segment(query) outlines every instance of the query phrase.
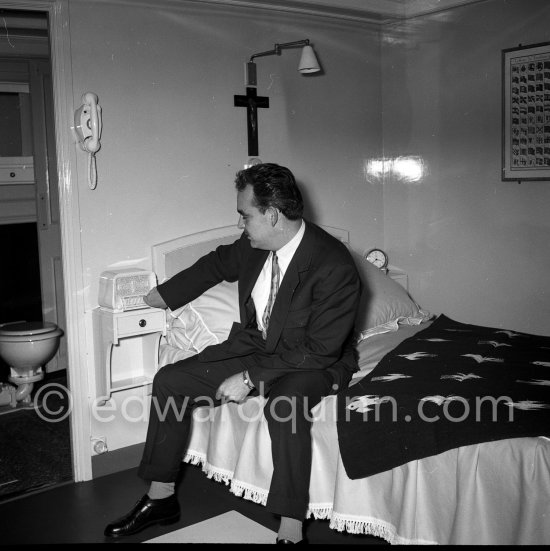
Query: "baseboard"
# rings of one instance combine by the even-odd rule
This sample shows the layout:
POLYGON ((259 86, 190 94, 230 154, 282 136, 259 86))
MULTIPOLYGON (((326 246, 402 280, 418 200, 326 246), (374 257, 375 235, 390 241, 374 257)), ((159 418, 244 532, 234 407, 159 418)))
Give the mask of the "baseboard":
POLYGON ((92 475, 94 479, 103 476, 130 469, 138 466, 141 460, 144 447, 144 443, 134 445, 130 446, 107 452, 107 453, 96 455, 92 457, 92 475))

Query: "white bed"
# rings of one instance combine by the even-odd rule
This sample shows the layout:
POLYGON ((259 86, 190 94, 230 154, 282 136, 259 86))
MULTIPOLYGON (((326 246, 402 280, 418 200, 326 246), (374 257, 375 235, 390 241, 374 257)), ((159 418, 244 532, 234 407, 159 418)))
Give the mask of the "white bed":
MULTIPOLYGON (((455 448, 441 454, 410 462, 376 475, 354 480, 348 478, 339 452, 335 414, 336 397, 331 396, 324 399, 316 409, 312 431, 313 453, 308 516, 327 520, 334 530, 379 536, 391 543, 413 544, 550 544, 550 440, 544 437, 514 438, 455 448)), ((208 477, 225 482, 232 493, 265 505, 272 471, 269 434, 262 413, 263 397, 253 397, 240 404, 227 404, 214 409, 202 408, 195 409, 192 435, 184 461, 201 466, 208 477)), ((362 304, 359 328, 364 338, 358 345, 360 371, 352 379, 351 386, 369 373, 383 356, 401 342, 430 325, 429 315, 417 306, 402 287, 354 253, 363 279, 370 291, 370 298, 362 304)), ((181 359, 225 338, 233 319, 237 319, 236 287, 232 284, 221 284, 192 303, 170 314, 167 336, 161 345, 160 366, 181 359)), ((160 283, 170 277, 222 243, 230 243, 239 236, 238 228, 230 226, 181 237, 153 246, 153 267, 160 283)), ((324 228, 348 244, 348 231, 333 228, 324 228)))

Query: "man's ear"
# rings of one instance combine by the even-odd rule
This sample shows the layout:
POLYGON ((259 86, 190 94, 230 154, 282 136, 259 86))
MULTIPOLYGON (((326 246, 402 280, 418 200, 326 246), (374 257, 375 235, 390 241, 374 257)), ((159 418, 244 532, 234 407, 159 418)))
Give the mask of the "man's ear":
POLYGON ((270 220, 273 228, 277 223, 278 221, 278 217, 279 213, 277 209, 273 207, 269 207, 270 215, 270 220))

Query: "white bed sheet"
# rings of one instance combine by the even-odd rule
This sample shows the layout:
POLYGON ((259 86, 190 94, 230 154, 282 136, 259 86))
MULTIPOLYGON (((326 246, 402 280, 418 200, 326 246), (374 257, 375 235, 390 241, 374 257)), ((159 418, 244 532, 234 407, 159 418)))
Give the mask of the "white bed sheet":
MULTIPOLYGON (((503 440, 453 449, 439 455, 412 462, 364 479, 352 480, 347 477, 338 448, 335 418, 336 397, 325 397, 314 411, 316 417, 312 429, 313 454, 308 516, 329 521, 331 529, 378 536, 391 543, 409 544, 550 544, 550 440, 542 437, 503 440)), ((196 408, 188 452, 182 460, 200 466, 208 477, 226 483, 232 493, 265 505, 273 467, 271 458, 269 433, 262 412, 264 397, 253 397, 240 404, 229 403, 216 408, 196 408)), ((387 335, 379 335, 360 344, 359 354, 363 377, 389 349, 424 327, 412 326, 387 335)), ((186 357, 190 354, 161 344, 161 366, 186 357)))

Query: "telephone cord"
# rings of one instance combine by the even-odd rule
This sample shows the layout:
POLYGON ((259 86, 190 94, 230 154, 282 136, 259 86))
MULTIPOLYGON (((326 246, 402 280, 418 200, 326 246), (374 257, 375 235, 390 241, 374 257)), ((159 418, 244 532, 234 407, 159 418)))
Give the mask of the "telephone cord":
POLYGON ((97 187, 97 170, 95 154, 96 153, 88 152, 88 180, 89 188, 93 190, 97 187))

